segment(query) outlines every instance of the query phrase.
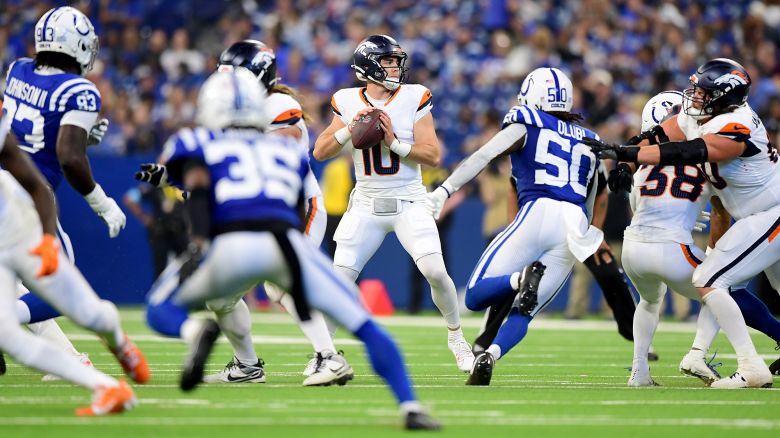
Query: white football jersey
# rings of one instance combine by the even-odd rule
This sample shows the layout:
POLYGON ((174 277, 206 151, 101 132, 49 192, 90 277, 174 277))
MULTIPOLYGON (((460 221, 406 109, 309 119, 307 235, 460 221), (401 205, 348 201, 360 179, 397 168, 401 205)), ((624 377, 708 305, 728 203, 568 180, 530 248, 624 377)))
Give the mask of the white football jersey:
MULTIPOLYGON (((353 149, 353 161, 355 166, 356 184, 355 190, 366 196, 396 198, 407 200, 421 200, 427 192, 422 182, 420 164, 409 159, 401 157, 380 144, 364 150, 353 149)), ((332 98, 331 104, 333 112, 346 124, 350 124, 357 112, 366 107, 374 106, 383 110, 390 116, 394 131, 399 140, 406 143, 414 144, 413 132, 415 123, 432 110, 432 95, 426 87, 416 84, 403 84, 384 102, 371 102, 364 88, 350 88, 337 91, 332 98)), ((351 141, 345 146, 352 147, 351 141)))
POLYGON ((633 176, 634 186, 630 196, 631 206, 634 213, 631 223, 624 233, 624 238, 646 242, 674 242, 684 244, 692 243, 692 230, 699 214, 708 202, 710 189, 706 178, 697 166, 663 166, 641 165, 633 176))
POLYGON ((747 103, 732 112, 718 115, 700 126, 693 117, 680 113, 677 118, 678 125, 688 140, 698 138, 708 134, 717 134, 746 144, 747 148, 741 156, 732 160, 715 163, 706 163, 701 167, 715 191, 722 201, 726 209, 734 218, 739 219, 767 210, 780 204, 780 169, 777 165, 778 155, 774 147, 770 144, 765 127, 758 117, 747 103))
MULTIPOLYGON (((0 247, 6 246, 20 238, 23 234, 17 231, 30 227, 34 224, 40 226, 40 221, 32 199, 11 174, 4 170, 0 170, 0 227, 3 231, 0 235, 0 247)), ((10 117, 0 118, 0 152, 4 148, 6 137, 9 133, 10 123, 10 117)))

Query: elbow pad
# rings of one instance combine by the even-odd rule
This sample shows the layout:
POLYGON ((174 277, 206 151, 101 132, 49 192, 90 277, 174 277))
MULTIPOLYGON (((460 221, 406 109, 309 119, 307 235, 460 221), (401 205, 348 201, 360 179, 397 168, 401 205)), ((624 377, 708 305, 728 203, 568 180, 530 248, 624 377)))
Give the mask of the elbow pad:
POLYGON ((698 164, 707 162, 708 156, 708 152, 706 143, 701 137, 693 140, 678 142, 667 142, 659 145, 660 157, 659 165, 683 165, 698 164))

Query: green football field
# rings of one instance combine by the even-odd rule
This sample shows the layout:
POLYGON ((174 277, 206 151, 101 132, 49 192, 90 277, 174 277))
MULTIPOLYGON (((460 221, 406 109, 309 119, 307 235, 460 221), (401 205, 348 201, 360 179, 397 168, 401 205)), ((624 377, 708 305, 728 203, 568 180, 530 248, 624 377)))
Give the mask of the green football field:
MULTIPOLYGON (((446 346, 446 332, 439 317, 396 317, 380 320, 400 343, 421 400, 445 426, 441 436, 488 437, 586 436, 611 437, 777 436, 780 426, 780 392, 774 389, 752 390, 714 390, 703 387, 699 380, 677 374, 677 364, 692 340, 693 324, 662 323, 654 344, 662 360, 650 366, 661 387, 637 389, 625 387, 631 362, 631 345, 618 336, 612 322, 541 319, 535 321, 525 341, 499 362, 490 387, 467 387, 446 346)), ((62 382, 42 383, 40 374, 10 362, 7 375, 0 377, 0 433, 3 437, 82 436, 86 437, 201 436, 216 438, 260 436, 377 437, 404 435, 396 406, 388 390, 368 366, 362 347, 352 339, 342 338, 337 341, 355 370, 356 378, 344 387, 303 388, 301 374, 310 351, 305 340, 285 314, 258 313, 253 316, 256 349, 266 362, 268 384, 202 386, 190 394, 180 393, 177 382, 185 347, 181 343, 156 337, 145 327, 140 310, 122 311, 126 328, 146 354, 154 374, 149 385, 135 387, 141 404, 131 412, 106 418, 76 418, 73 409, 89 403, 88 391, 62 382)), ((111 356, 94 337, 68 323, 61 323, 78 348, 88 353, 99 368, 117 377, 121 371, 111 356)), ((736 365, 732 351, 721 334, 713 348, 720 350, 721 374, 732 373, 736 365)), ((208 368, 217 371, 231 358, 230 350, 223 338, 215 350, 208 368)), ((757 349, 769 362, 777 358, 773 342, 754 332, 757 349)), ((463 322, 468 339, 473 339, 480 319, 471 316, 463 322)))

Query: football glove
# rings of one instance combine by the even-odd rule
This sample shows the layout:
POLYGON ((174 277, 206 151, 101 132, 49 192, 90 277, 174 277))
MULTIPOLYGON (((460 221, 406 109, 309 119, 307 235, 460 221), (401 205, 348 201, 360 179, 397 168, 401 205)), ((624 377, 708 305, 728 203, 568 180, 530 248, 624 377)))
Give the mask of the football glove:
POLYGON ((140 171, 136 172, 134 176, 136 180, 149 183, 159 188, 167 187, 169 184, 167 177, 167 170, 164 165, 155 163, 145 163, 140 165, 140 171))
POLYGON ((639 150, 639 147, 635 146, 629 146, 606 143, 593 138, 586 137, 582 139, 582 143, 589 147, 599 159, 612 159, 623 162, 636 162, 639 150))
POLYGON ((427 194, 425 198, 425 206, 429 214, 436 220, 438 220, 445 202, 449 197, 449 193, 446 189, 440 186, 433 191, 427 194))
POLYGON ((633 185, 633 177, 630 166, 624 163, 618 163, 615 169, 611 170, 607 182, 610 191, 615 192, 626 191, 630 193, 633 185))
POLYGON ((119 207, 115 200, 107 196, 100 185, 96 184, 92 192, 84 197, 94 212, 105 222, 109 229, 109 234, 111 238, 116 237, 126 224, 126 216, 119 207))
POLYGON ((96 122, 91 129, 88 135, 87 145, 92 146, 96 145, 100 143, 104 137, 108 129, 109 123, 108 119, 102 118, 96 122))
POLYGON ((39 278, 50 275, 56 272, 58 268, 59 245, 58 245, 56 237, 50 234, 44 234, 41 242, 35 248, 30 251, 30 255, 35 255, 41 257, 41 266, 36 276, 39 278))

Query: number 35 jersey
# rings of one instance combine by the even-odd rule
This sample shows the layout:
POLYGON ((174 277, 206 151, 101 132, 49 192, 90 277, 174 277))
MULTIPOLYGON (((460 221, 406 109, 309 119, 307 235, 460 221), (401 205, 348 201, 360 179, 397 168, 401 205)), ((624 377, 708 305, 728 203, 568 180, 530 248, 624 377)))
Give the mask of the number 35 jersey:
POLYGON ((511 124, 518 123, 526 126, 527 132, 524 146, 511 154, 512 174, 516 181, 519 206, 539 198, 548 198, 578 205, 587 215, 587 205, 589 196, 594 193, 593 189, 597 160, 589 148, 581 143, 582 137, 599 138, 595 132, 573 123, 566 122, 544 112, 527 106, 522 105, 513 107, 504 118, 502 129, 511 124))
POLYGON ((689 140, 712 134, 726 137, 736 141, 745 143, 746 148, 742 155, 734 159, 717 163, 705 163, 702 167, 715 192, 720 198, 725 208, 734 218, 739 219, 764 211, 780 204, 780 170, 777 165, 778 159, 777 151, 769 141, 764 125, 747 103, 731 112, 719 115, 700 125, 695 119, 682 113, 677 116, 677 124, 689 140))
MULTIPOLYGON (((378 197, 397 198, 407 200, 420 200, 427 192, 422 182, 420 164, 407 158, 403 158, 380 144, 363 150, 353 149, 353 159, 355 167, 356 191, 370 197, 378 197)), ((432 110, 432 95, 426 87, 416 84, 402 84, 385 102, 372 104, 364 88, 350 88, 337 91, 332 97, 331 104, 334 114, 348 125, 359 111, 367 107, 374 106, 386 112, 390 117, 394 132, 401 142, 414 144, 414 124, 432 110)), ((345 146, 352 147, 351 141, 345 146)))
POLYGON ((56 152, 56 145, 59 128, 61 124, 70 124, 83 127, 88 132, 96 120, 101 107, 101 95, 93 83, 81 76, 54 69, 36 70, 34 59, 22 58, 13 63, 9 69, 4 90, 3 112, 12 118, 11 128, 23 150, 27 151, 52 188, 56 189, 60 183, 63 176, 56 152))
POLYGON ((198 161, 207 167, 211 181, 211 226, 218 230, 220 226, 235 223, 245 223, 271 221, 283 221, 294 227, 300 227, 301 219, 297 208, 302 196, 303 179, 309 171, 307 154, 292 140, 285 137, 264 134, 252 129, 211 130, 203 128, 184 128, 167 141, 160 161, 166 165, 171 179, 176 184, 181 184, 185 163, 198 161))

